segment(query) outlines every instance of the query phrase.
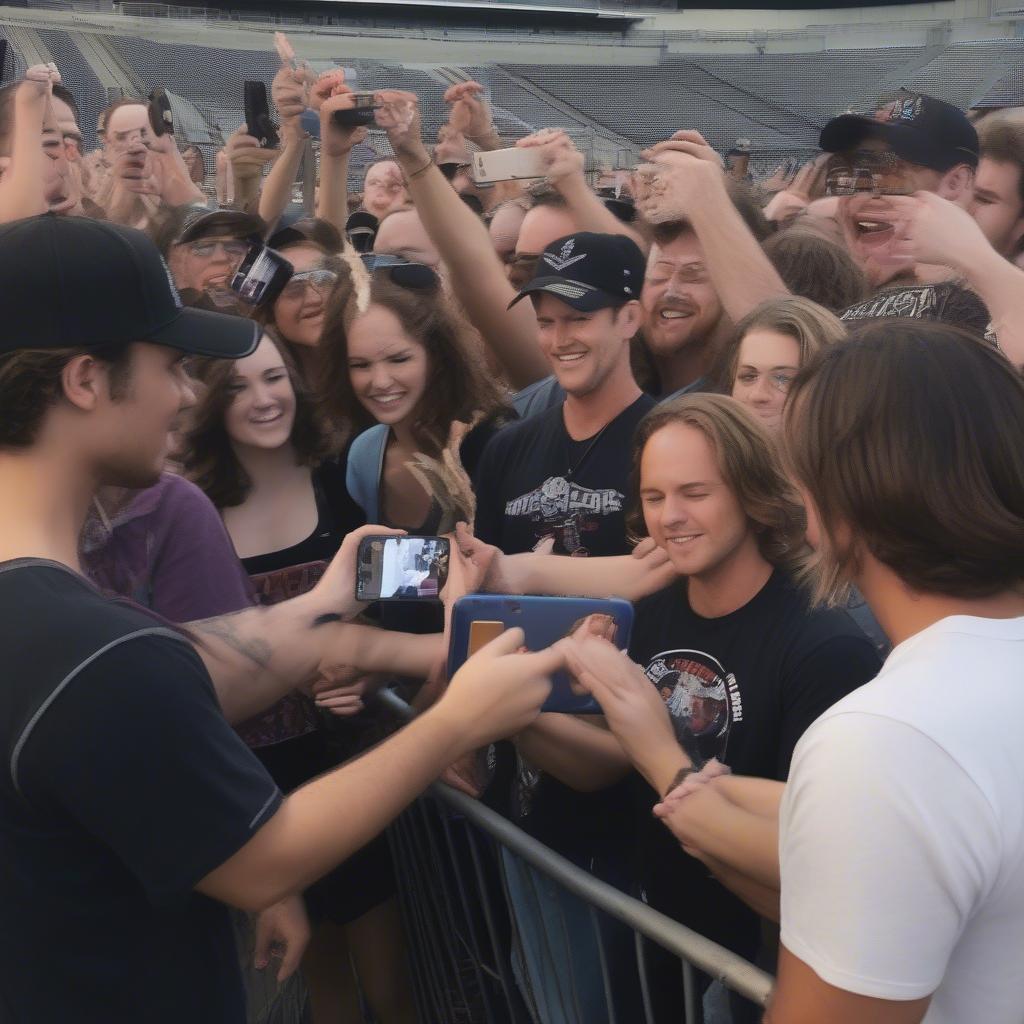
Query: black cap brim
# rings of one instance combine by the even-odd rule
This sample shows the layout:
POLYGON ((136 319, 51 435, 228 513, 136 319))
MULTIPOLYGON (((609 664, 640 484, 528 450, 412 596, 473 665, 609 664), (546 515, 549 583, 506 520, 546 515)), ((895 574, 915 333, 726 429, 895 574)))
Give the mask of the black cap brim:
POLYGON ((509 304, 509 309, 527 296, 540 292, 551 294, 579 312, 593 312, 614 306, 628 300, 624 297, 616 297, 604 291, 580 282, 554 276, 533 278, 509 304))
POLYGON ((183 306, 174 320, 150 334, 146 340, 191 354, 221 358, 237 359, 252 354, 258 346, 262 331, 258 323, 241 317, 183 306))

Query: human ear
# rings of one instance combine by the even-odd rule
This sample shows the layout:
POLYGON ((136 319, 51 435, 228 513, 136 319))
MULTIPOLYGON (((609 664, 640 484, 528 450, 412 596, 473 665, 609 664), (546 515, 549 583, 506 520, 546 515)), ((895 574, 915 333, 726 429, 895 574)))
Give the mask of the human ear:
POLYGON ((948 171, 940 181, 937 193, 941 197, 955 203, 961 203, 971 196, 974 177, 974 172, 967 164, 961 164, 948 171))
POLYGON ((64 396, 68 402, 82 411, 92 411, 97 407, 103 392, 103 372, 100 362, 90 355, 86 354, 71 359, 65 366, 62 372, 62 383, 64 396))

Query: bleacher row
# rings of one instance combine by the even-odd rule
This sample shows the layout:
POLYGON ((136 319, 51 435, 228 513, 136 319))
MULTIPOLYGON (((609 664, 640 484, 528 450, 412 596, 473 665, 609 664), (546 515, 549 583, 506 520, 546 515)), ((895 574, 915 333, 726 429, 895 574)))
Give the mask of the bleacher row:
MULTIPOLYGON (((1024 89, 1024 38, 958 43, 942 48, 903 47, 755 55, 717 54, 666 54, 656 66, 613 66, 588 67, 484 64, 440 69, 364 60, 339 48, 336 64, 357 68, 360 89, 394 87, 415 91, 421 98, 425 132, 432 135, 448 116, 442 97, 450 82, 473 77, 489 87, 499 132, 513 138, 545 126, 566 128, 586 150, 588 137, 599 137, 624 149, 649 144, 684 126, 698 128, 716 148, 726 149, 739 137, 750 138, 754 151, 767 159, 814 150, 820 126, 833 114, 847 108, 867 108, 877 94, 903 86, 927 92, 963 106, 1019 103, 1024 89)), ((200 45, 172 45, 130 35, 98 37, 129 83, 143 95, 158 84, 192 102, 215 140, 228 135, 242 122, 242 83, 246 78, 270 82, 279 65, 268 34, 266 51, 214 49, 200 45)), ((54 29, 38 31, 38 40, 49 50, 78 100, 88 147, 94 145, 96 117, 107 101, 107 92, 79 45, 77 33, 54 29)), ((0 24, 0 35, 10 42, 4 80, 23 74, 26 61, 18 46, 24 31, 0 24)), ((380 149, 381 137, 371 136, 371 144, 380 149)))

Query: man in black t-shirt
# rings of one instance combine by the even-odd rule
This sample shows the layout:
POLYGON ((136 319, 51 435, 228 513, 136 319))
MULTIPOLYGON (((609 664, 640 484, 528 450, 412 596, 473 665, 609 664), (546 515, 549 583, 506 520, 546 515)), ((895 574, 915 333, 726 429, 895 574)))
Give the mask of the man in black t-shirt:
POLYGON ((501 657, 523 642, 518 630, 498 639, 468 673, 458 673, 436 706, 368 755, 284 797, 230 726, 270 706, 296 686, 314 681, 321 663, 358 664, 366 651, 356 648, 354 584, 358 541, 377 527, 351 533, 318 585, 301 598, 176 629, 131 604, 105 600, 79 573, 78 540, 90 501, 99 486, 147 487, 160 477, 172 424, 194 398, 181 362, 185 352, 230 359, 252 353, 260 336, 253 322, 183 308, 157 250, 142 233, 112 224, 46 215, 0 226, 0 276, 6 284, 0 339, 0 634, 0 762, 0 1018, 7 1024, 244 1024, 245 1001, 226 905, 258 912, 299 891, 368 842, 425 786, 462 754, 527 725, 551 689, 546 676, 562 665, 556 652, 501 657))
POLYGON ((625 538, 624 507, 631 462, 631 444, 634 427, 655 402, 641 393, 630 368, 629 345, 643 314, 638 300, 646 267, 640 249, 627 237, 583 232, 554 241, 539 258, 537 273, 514 301, 529 297, 535 306, 541 348, 566 396, 563 403, 504 429, 490 441, 482 457, 474 482, 478 501, 475 534, 509 554, 530 551, 547 538, 553 538, 555 552, 579 556, 625 554, 629 549, 625 538))
MULTIPOLYGON (((734 400, 718 395, 690 395, 665 403, 645 421, 641 431, 640 496, 645 529, 669 557, 681 580, 637 603, 628 660, 617 653, 610 664, 636 687, 654 686, 663 701, 643 702, 648 713, 634 719, 635 732, 623 727, 607 697, 617 681, 604 679, 605 665, 587 665, 590 676, 582 678, 603 706, 614 734, 638 771, 634 794, 640 843, 639 881, 650 905, 748 959, 756 953, 760 932, 757 916, 682 848, 650 810, 688 768, 715 757, 739 773, 785 780, 795 742, 820 713, 878 672, 880 662, 873 645, 843 610, 812 609, 789 575, 802 546, 804 516, 770 438, 734 400)), ((650 949, 651 992, 658 1022, 676 1019, 682 996, 677 960, 650 949)), ((612 748, 593 773, 605 778, 622 751, 612 748)), ((563 748, 573 741, 564 724, 557 726, 563 748)), ((741 1021, 761 1019, 737 1006, 741 1021)), ((553 729, 543 720, 530 731, 553 729)))

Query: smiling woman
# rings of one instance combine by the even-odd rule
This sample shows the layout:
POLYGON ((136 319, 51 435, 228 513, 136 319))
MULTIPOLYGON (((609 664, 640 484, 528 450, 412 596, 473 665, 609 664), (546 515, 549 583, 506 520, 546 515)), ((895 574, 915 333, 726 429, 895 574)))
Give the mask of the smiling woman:
MULTIPOLYGON (((352 449, 374 450, 370 477, 351 491, 373 521, 428 533, 435 531, 441 508, 407 466, 418 453, 437 459, 446 447, 455 423, 475 424, 460 445, 465 470, 472 476, 478 455, 500 419, 508 415, 502 393, 487 371, 471 329, 451 309, 436 277, 425 270, 407 285, 396 280, 405 264, 400 267, 381 265, 369 276, 368 302, 363 309, 354 288, 340 288, 327 313, 322 342, 321 405, 330 420, 352 434, 373 427, 352 449)), ((352 456, 348 476, 353 477, 352 456)))

